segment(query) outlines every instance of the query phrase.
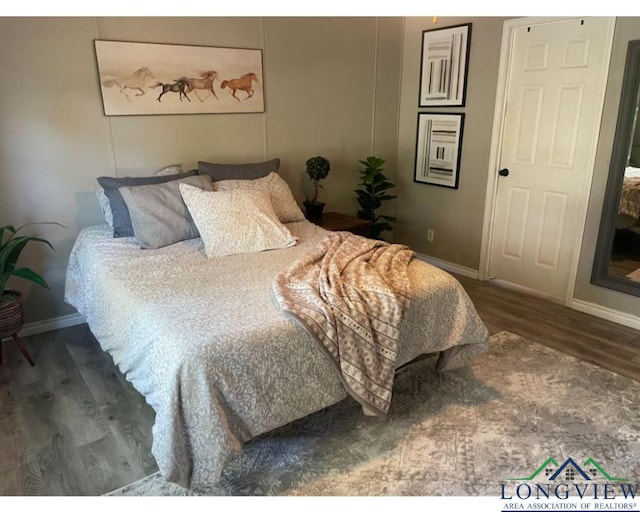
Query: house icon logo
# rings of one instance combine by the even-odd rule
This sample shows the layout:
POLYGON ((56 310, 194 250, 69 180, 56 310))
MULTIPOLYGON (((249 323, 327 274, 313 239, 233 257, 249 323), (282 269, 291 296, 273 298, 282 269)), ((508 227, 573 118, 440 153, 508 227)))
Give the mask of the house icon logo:
POLYGON ((537 479, 542 479, 553 482, 558 481, 572 482, 578 480, 582 480, 589 481, 603 478, 609 482, 619 482, 628 480, 624 478, 611 477, 591 456, 580 466, 573 458, 569 457, 560 465, 553 457, 548 457, 529 477, 517 478, 510 478, 509 481, 531 481, 537 479))
MULTIPOLYGON (((640 496, 640 484, 636 482, 632 483, 626 478, 621 478, 610 474, 591 456, 580 464, 574 458, 569 457, 560 464, 554 457, 549 457, 536 469, 529 476, 505 479, 500 485, 500 499, 505 501, 502 510, 512 510, 518 508, 523 508, 523 504, 529 500, 534 500, 540 504, 540 500, 557 500, 562 501, 573 498, 595 502, 602 500, 609 503, 613 500, 632 500, 640 496)), ((588 510, 588 505, 582 509, 588 510)))

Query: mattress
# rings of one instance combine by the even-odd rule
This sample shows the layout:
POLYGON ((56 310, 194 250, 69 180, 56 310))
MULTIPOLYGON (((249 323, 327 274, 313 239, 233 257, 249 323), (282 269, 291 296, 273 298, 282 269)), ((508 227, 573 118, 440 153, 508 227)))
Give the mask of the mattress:
MULTIPOLYGON (((152 450, 164 479, 195 490, 218 480, 225 465, 249 439, 338 402, 348 397, 334 368, 315 340, 298 324, 279 312, 271 289, 274 276, 291 263, 314 248, 327 232, 306 221, 286 224, 299 241, 297 246, 285 249, 207 259, 201 239, 197 238, 152 251, 141 249, 134 238, 112 238, 106 225, 89 227, 80 232, 70 255, 64 299, 82 314, 103 350, 111 355, 116 365, 156 412, 152 450)), ((462 286, 451 275, 415 258, 408 267, 412 302, 400 329, 398 367, 425 353, 441 353, 448 370, 466 365, 487 348, 488 333, 462 286)))

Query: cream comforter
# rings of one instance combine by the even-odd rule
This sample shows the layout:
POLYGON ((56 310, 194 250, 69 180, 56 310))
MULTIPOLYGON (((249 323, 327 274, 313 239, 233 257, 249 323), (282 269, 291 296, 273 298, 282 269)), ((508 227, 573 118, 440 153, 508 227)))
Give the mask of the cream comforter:
MULTIPOLYGON (((115 363, 156 412, 152 450, 164 478, 186 487, 199 488, 217 480, 227 461, 251 438, 340 401, 347 396, 338 375, 318 345, 303 328, 280 313, 271 289, 276 274, 313 249, 327 232, 305 221, 287 224, 293 235, 301 238, 297 247, 207 260, 200 238, 155 250, 141 250, 132 238, 111 239, 106 225, 87 228, 79 234, 71 254, 67 274, 65 297, 86 319, 100 346, 112 356, 115 363)), ((449 368, 465 365, 487 348, 488 333, 461 285, 448 274, 414 258, 408 268, 412 303, 400 328, 397 367, 421 354, 439 352, 459 345, 461 349, 448 351, 446 361, 449 368)))

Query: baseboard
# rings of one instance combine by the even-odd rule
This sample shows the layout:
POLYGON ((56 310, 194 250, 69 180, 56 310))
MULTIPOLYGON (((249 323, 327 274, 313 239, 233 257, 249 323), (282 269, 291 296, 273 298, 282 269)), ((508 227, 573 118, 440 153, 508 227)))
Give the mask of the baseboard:
POLYGON ((18 335, 24 337, 39 334, 55 330, 80 324, 85 322, 84 317, 78 313, 74 313, 58 317, 34 322, 26 323, 18 335))
POLYGON ((490 280, 490 282, 492 285, 515 291, 524 295, 528 295, 546 300, 552 302, 563 305, 563 307, 565 303, 563 299, 555 297, 546 293, 507 281, 495 278, 490 280))
POLYGON ((576 299, 572 299, 571 308, 579 311, 629 327, 640 330, 640 317, 638 316, 618 311, 596 304, 576 299))
POLYGON ((476 280, 478 279, 478 270, 473 269, 456 264, 419 253, 414 253, 417 258, 443 270, 460 275, 476 280))

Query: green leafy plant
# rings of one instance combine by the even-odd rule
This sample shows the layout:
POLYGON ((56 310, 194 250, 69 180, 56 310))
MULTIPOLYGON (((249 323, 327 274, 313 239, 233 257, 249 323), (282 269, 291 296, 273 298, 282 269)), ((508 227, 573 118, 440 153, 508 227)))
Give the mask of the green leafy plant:
POLYGON ((54 224, 63 227, 62 225, 54 222, 46 222, 44 223, 30 223, 17 228, 11 225, 6 225, 0 228, 0 300, 5 293, 8 280, 11 276, 21 278, 47 288, 50 288, 43 277, 32 269, 25 267, 17 267, 18 261, 21 254, 25 247, 31 242, 38 242, 46 244, 53 250, 54 248, 51 243, 44 239, 39 237, 26 235, 17 235, 21 230, 28 226, 38 224, 54 224))
POLYGON ((394 217, 386 215, 379 215, 375 212, 382 206, 383 202, 397 198, 396 196, 388 194, 387 190, 396 187, 383 173, 383 166, 385 160, 370 155, 366 160, 358 160, 363 167, 359 169, 360 177, 359 189, 356 189, 357 199, 360 208, 357 213, 359 218, 372 221, 374 223, 370 230, 370 237, 378 239, 383 231, 391 230, 395 221, 394 217))
POLYGON ((312 204, 317 204, 318 195, 320 186, 319 182, 327 177, 331 169, 330 162, 327 158, 320 156, 316 156, 306 160, 306 172, 314 184, 314 194, 312 200, 308 202, 312 204))

